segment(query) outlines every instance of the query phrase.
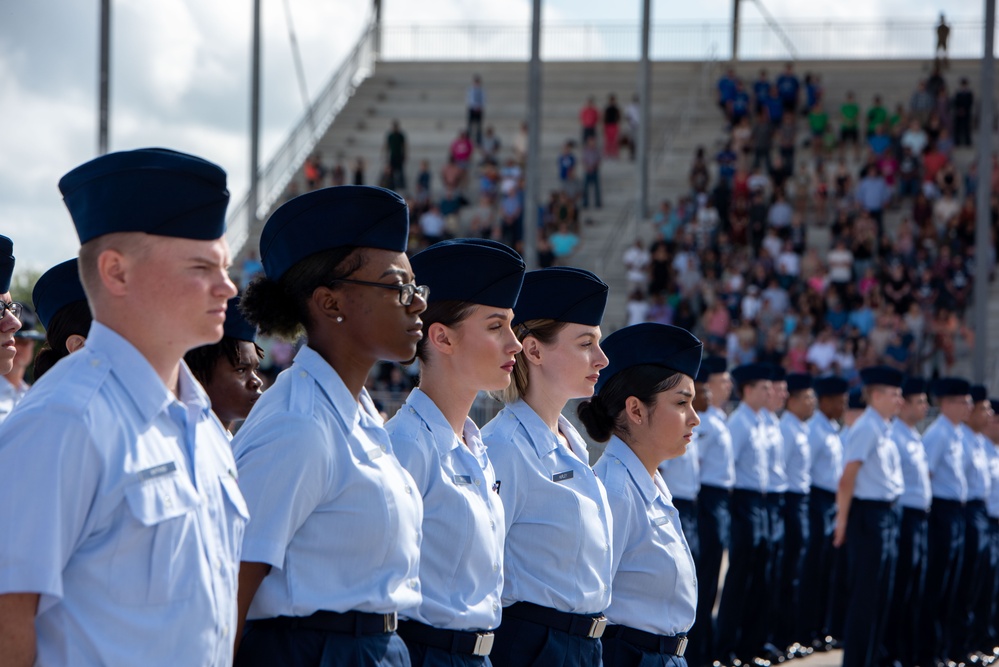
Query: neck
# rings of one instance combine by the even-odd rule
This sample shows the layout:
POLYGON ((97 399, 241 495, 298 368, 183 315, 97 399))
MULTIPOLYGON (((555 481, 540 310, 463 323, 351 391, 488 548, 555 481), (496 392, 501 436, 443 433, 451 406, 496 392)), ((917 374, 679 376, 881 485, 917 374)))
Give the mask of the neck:
POLYGON ((180 363, 187 350, 169 341, 154 339, 143 330, 141 325, 130 324, 131 320, 125 318, 117 319, 110 317, 98 321, 122 337, 135 347, 152 367, 154 371, 164 384, 175 396, 179 396, 178 380, 180 363))
POLYGON ((656 454, 653 447, 646 447, 636 442, 637 443, 627 443, 638 458, 651 477, 654 477, 659 465, 663 462, 661 455, 656 454))
POLYGON ((341 379, 352 396, 358 398, 371 369, 377 360, 370 355, 362 353, 350 343, 350 337, 346 336, 340 337, 344 340, 335 340, 308 332, 308 344, 314 350, 332 367, 341 379))
POLYGON ((26 369, 15 366, 10 372, 3 376, 5 380, 9 382, 13 387, 17 388, 22 385, 26 369))
POLYGON ((465 423, 478 391, 461 385, 452 374, 443 369, 424 363, 421 373, 420 388, 435 404, 442 413, 456 435, 462 437, 465 423))
POLYGON ((899 420, 903 423, 910 428, 915 428, 919 421, 919 419, 913 416, 899 414, 899 420))
POLYGON ((553 433, 558 434, 558 421, 562 411, 568 401, 567 397, 560 396, 550 388, 534 382, 529 382, 527 394, 523 398, 526 404, 532 408, 553 433))

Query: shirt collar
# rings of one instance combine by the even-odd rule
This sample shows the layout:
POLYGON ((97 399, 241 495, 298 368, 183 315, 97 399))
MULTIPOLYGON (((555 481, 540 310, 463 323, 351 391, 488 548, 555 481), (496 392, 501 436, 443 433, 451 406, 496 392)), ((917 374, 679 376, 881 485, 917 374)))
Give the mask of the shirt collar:
MULTIPOLYGON (((414 388, 407 399, 406 403, 420 417, 430 430, 434 444, 442 453, 450 452, 462 444, 438 406, 419 388, 414 388)), ((478 435, 478 428, 467 417, 463 431, 467 442, 472 443, 478 435)))
MULTIPOLYGON (((344 420, 347 430, 351 431, 358 426, 360 419, 360 408, 357 397, 353 396, 332 366, 317 352, 306 344, 299 350, 289 371, 293 372, 304 373, 312 377, 344 420)), ((366 395, 366 391, 362 389, 362 397, 366 395)))
POLYGON ((609 453, 619 460, 625 466, 647 505, 651 505, 660 494, 653 478, 637 456, 629 446, 616 436, 612 436, 604 453, 609 453))
POLYGON ((860 418, 865 418, 873 424, 881 435, 885 433, 890 425, 890 422, 885 420, 873 407, 868 406, 860 418))
POLYGON ((527 432, 529 440, 540 458, 554 451, 557 447, 557 438, 534 410, 522 399, 506 406, 521 423, 527 432))

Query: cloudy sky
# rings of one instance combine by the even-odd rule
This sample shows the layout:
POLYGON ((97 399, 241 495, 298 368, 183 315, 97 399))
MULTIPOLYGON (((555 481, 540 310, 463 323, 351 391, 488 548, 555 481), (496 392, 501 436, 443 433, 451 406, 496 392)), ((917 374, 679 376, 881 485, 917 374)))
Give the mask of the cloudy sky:
MULTIPOLYGON (((55 184, 63 173, 96 155, 99 0, 7 0, 0 3, 0 232, 13 237, 19 268, 43 269, 75 254, 79 245, 55 184)), ((244 196, 248 180, 248 110, 251 0, 112 0, 111 150, 160 145, 196 153, 227 168, 234 202, 244 196)), ((303 57, 310 94, 319 91, 369 18, 365 0, 262 0, 264 41, 262 162, 267 160, 303 112, 290 49, 284 7, 288 2, 303 57)), ((951 19, 981 19, 983 9, 980 0, 841 0, 836 3, 803 3, 798 0, 763 0, 768 10, 780 20, 829 19, 861 20, 893 18, 933 21, 944 4, 951 19)), ((384 0, 385 22, 393 24, 460 22, 528 22, 530 0, 384 0)), ((638 21, 641 0, 624 3, 603 0, 545 0, 546 21, 638 21)), ((725 20, 731 13, 731 0, 704 0, 698 3, 653 0, 653 21, 725 20)), ((748 2, 742 13, 747 20, 759 20, 755 6, 748 2)))

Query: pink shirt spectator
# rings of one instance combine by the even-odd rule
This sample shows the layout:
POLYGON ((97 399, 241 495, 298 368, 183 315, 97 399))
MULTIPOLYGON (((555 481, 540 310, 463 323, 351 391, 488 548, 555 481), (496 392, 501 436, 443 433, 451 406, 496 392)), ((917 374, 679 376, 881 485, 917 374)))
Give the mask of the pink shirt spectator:
POLYGON ((472 143, 464 131, 451 143, 450 152, 452 157, 456 163, 463 167, 467 167, 472 155, 474 148, 472 143))

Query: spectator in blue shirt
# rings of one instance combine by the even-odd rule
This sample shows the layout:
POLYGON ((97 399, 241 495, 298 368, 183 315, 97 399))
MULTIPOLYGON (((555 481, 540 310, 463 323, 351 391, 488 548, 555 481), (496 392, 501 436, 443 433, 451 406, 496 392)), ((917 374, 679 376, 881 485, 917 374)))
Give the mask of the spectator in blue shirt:
POLYGON ((793 70, 793 64, 789 63, 785 66, 785 71, 777 79, 776 85, 779 92, 779 96, 784 109, 788 112, 792 114, 796 113, 798 102, 800 87, 800 82, 793 70))

